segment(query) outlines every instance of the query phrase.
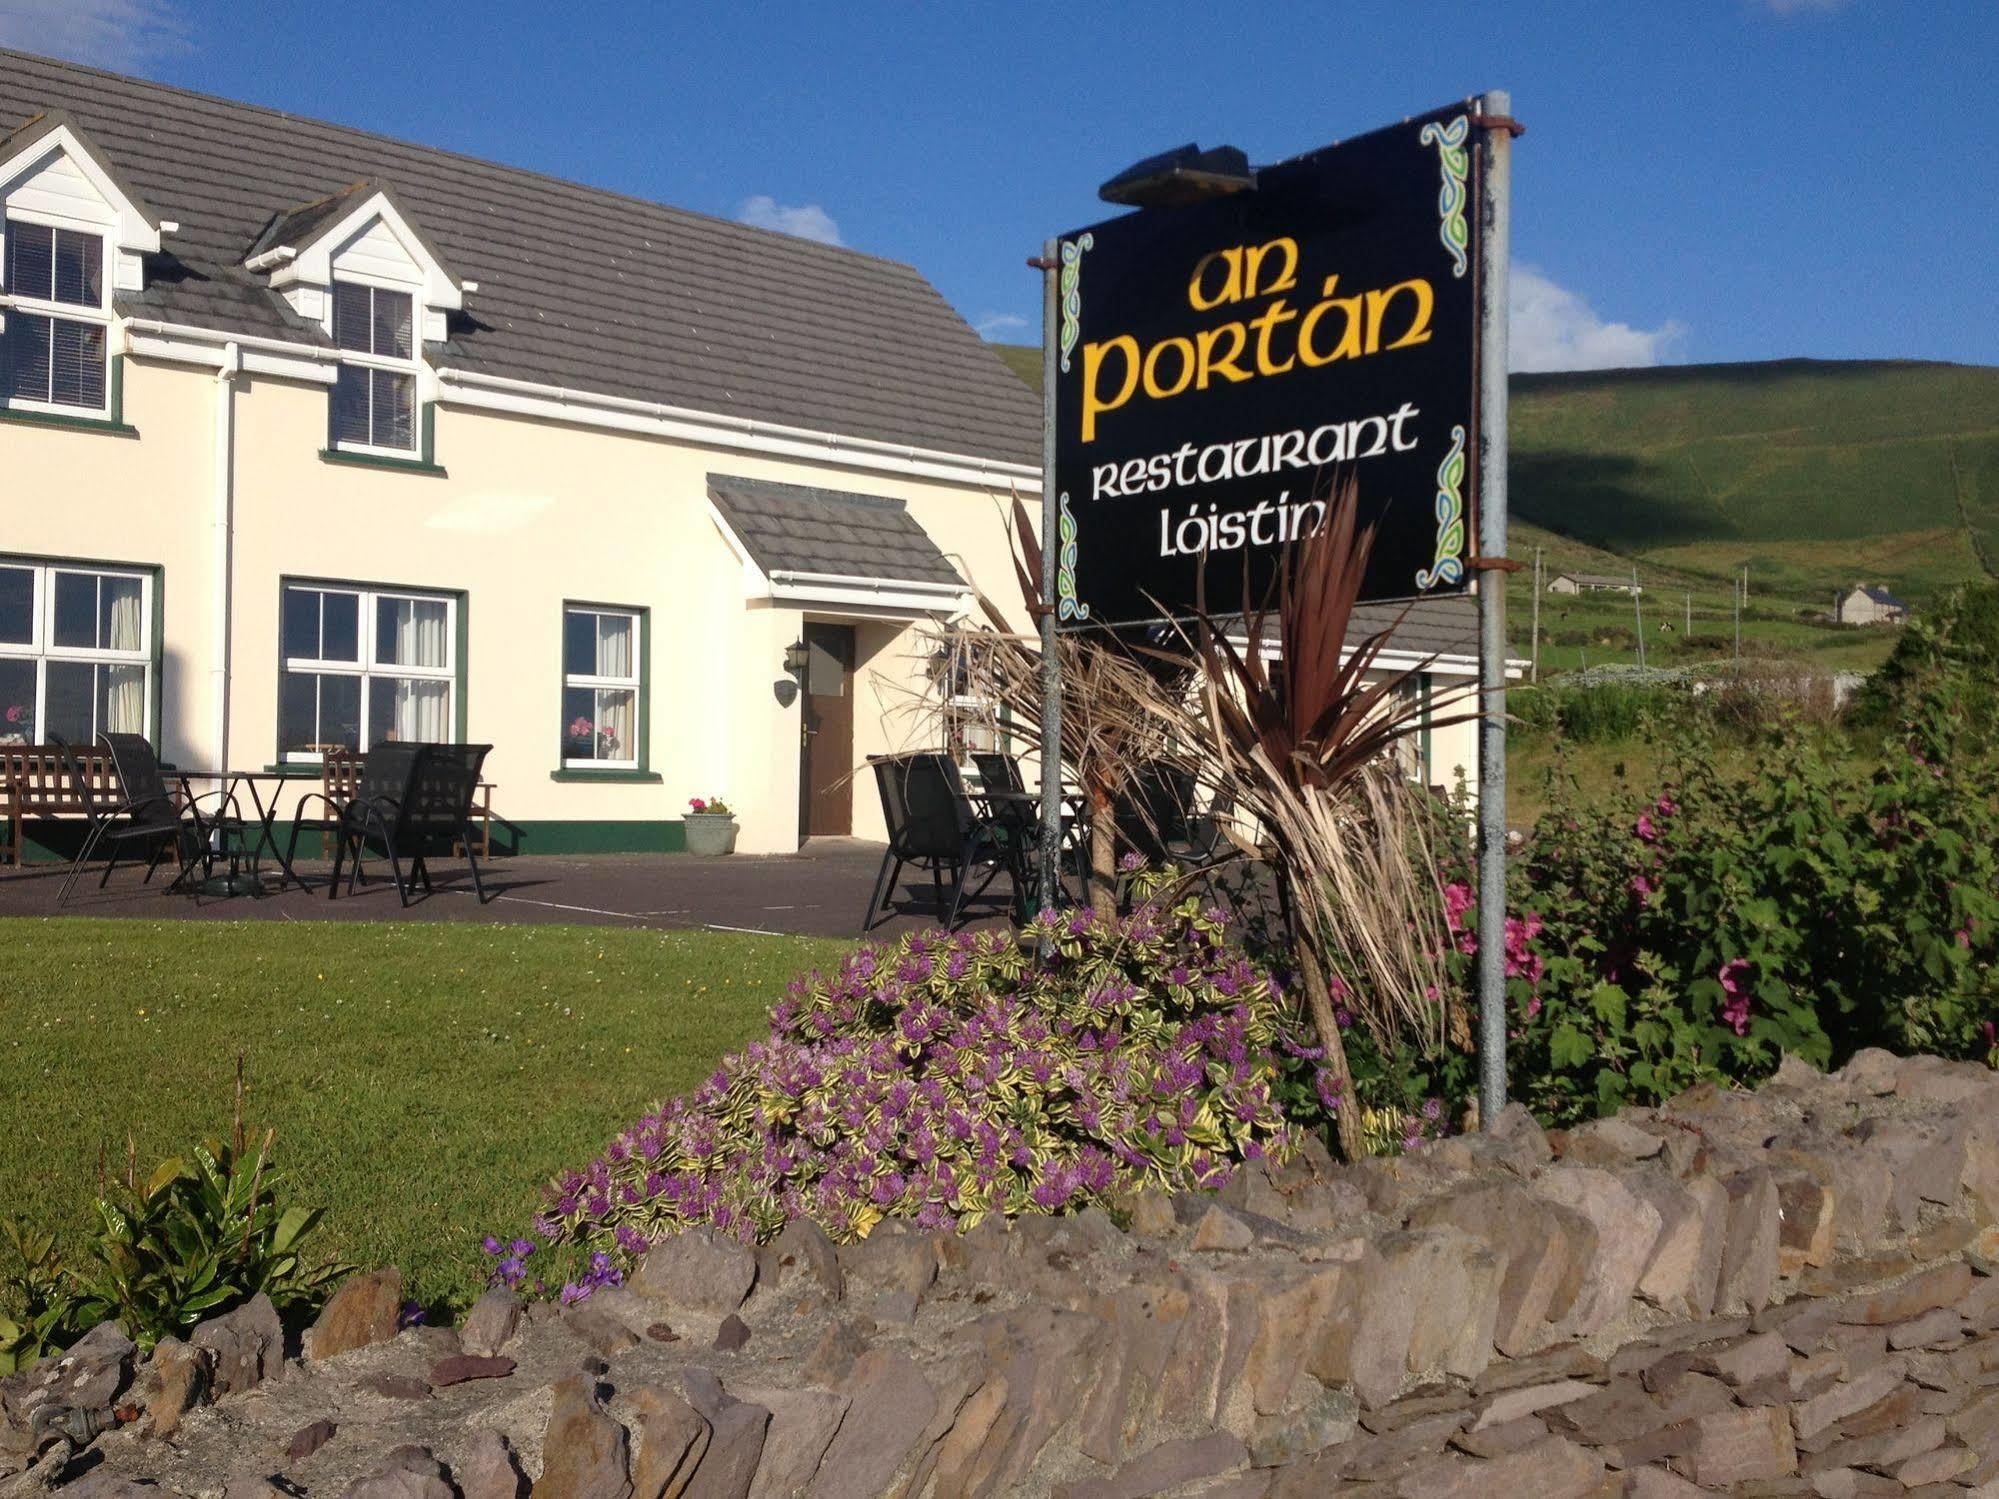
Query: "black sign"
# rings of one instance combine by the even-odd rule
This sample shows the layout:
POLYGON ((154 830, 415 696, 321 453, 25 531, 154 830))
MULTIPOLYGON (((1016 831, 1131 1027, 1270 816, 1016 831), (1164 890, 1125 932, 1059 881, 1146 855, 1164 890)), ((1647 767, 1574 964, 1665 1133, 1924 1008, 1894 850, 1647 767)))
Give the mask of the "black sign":
POLYGON ((1457 106, 1259 170, 1255 189, 1183 207, 1145 209, 1062 237, 1057 371, 1058 621, 1069 628, 1189 614, 1201 557, 1207 554, 1211 608, 1231 608, 1239 601, 1245 561, 1258 598, 1284 543, 1317 525, 1336 481, 1355 481, 1360 524, 1377 526, 1363 597, 1382 600, 1465 588, 1474 508, 1478 245, 1473 106, 1457 106))

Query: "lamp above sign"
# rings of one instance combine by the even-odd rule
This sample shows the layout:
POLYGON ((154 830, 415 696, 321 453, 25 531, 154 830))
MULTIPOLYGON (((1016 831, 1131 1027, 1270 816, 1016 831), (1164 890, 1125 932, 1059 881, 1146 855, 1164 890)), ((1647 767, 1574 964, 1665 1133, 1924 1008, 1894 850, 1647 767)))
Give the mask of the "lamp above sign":
POLYGON ((1465 589, 1473 524, 1477 337, 1476 102, 1467 102, 1265 168, 1238 190, 1140 210, 1061 237, 1056 371, 1057 617, 1064 628, 1117 625, 1191 614, 1204 556, 1212 601, 1241 582, 1260 598, 1284 545, 1319 524, 1336 479, 1354 479, 1360 524, 1377 528, 1362 598, 1395 598, 1465 589))

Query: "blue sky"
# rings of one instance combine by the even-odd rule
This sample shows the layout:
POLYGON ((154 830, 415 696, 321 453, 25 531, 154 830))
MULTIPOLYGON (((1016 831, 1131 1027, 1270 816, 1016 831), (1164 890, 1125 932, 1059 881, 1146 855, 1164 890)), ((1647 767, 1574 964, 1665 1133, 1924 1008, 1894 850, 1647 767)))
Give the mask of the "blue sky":
POLYGON ((1515 154, 1516 364, 1548 368, 1809 355, 1999 361, 1999 172, 1989 145, 1999 28, 1996 0, 1681 0, 1661 5, 1514 0, 1509 4, 908 4, 574 5, 350 1, 339 7, 250 6, 218 0, 0 0, 0 40, 840 242, 918 265, 975 326, 1014 341, 1034 338, 1038 290, 1022 262, 1045 235, 1105 216, 1094 186, 1132 160, 1189 139, 1239 144, 1256 160, 1276 159, 1488 87, 1509 87, 1529 132, 1515 154))

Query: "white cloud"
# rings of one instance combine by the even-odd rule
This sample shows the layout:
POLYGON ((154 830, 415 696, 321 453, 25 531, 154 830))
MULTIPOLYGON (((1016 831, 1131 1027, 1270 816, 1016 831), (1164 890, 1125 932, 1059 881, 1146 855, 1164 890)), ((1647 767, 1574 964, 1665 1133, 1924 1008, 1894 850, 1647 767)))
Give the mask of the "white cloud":
POLYGON ((984 339, 991 341, 1014 341, 1008 336, 1020 334, 1029 328, 1029 322, 1026 317, 1009 313, 988 313, 973 323, 974 330, 984 339))
POLYGON ((189 44, 186 25, 169 0, 0 0, 0 45, 81 62, 126 68, 163 53, 184 50, 189 44))
POLYGON ((1510 278, 1510 362, 1512 370, 1525 372, 1640 367, 1665 363, 1687 330, 1678 320, 1670 320, 1649 331, 1621 322, 1605 322, 1582 297, 1554 282, 1531 266, 1515 265, 1510 278))
POLYGON ((737 218, 744 223, 835 246, 844 244, 837 223, 819 204, 781 205, 770 195, 755 195, 744 200, 738 207, 737 218))

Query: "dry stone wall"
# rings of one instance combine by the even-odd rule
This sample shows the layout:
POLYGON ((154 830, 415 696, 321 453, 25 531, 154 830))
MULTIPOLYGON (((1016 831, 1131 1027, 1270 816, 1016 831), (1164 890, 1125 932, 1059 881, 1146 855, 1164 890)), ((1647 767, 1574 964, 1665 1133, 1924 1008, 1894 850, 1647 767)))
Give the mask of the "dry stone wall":
POLYGON ((1545 1133, 1516 1108, 1492 1135, 1442 1141, 1405 1156, 1337 1168, 1320 1154, 1241 1174, 1218 1194, 1141 1197, 1122 1228, 1097 1211, 935 1236, 888 1224, 863 1244, 836 1247, 806 1224, 755 1251, 698 1231, 661 1243, 627 1284, 565 1311, 489 1292, 458 1329, 394 1329, 401 1282, 388 1270, 351 1281, 288 1360, 269 1304, 256 1301, 141 1360, 114 1327, 0 1389, 0 1499, 276 1499, 616 1499, 1042 1495, 1079 1499, 1280 1499, 1310 1495, 1999 1495, 1999 1075, 1973 1066, 1865 1053, 1831 1078, 1792 1063, 1755 1095, 1700 1087, 1658 1110, 1629 1110, 1562 1135, 1545 1133))

